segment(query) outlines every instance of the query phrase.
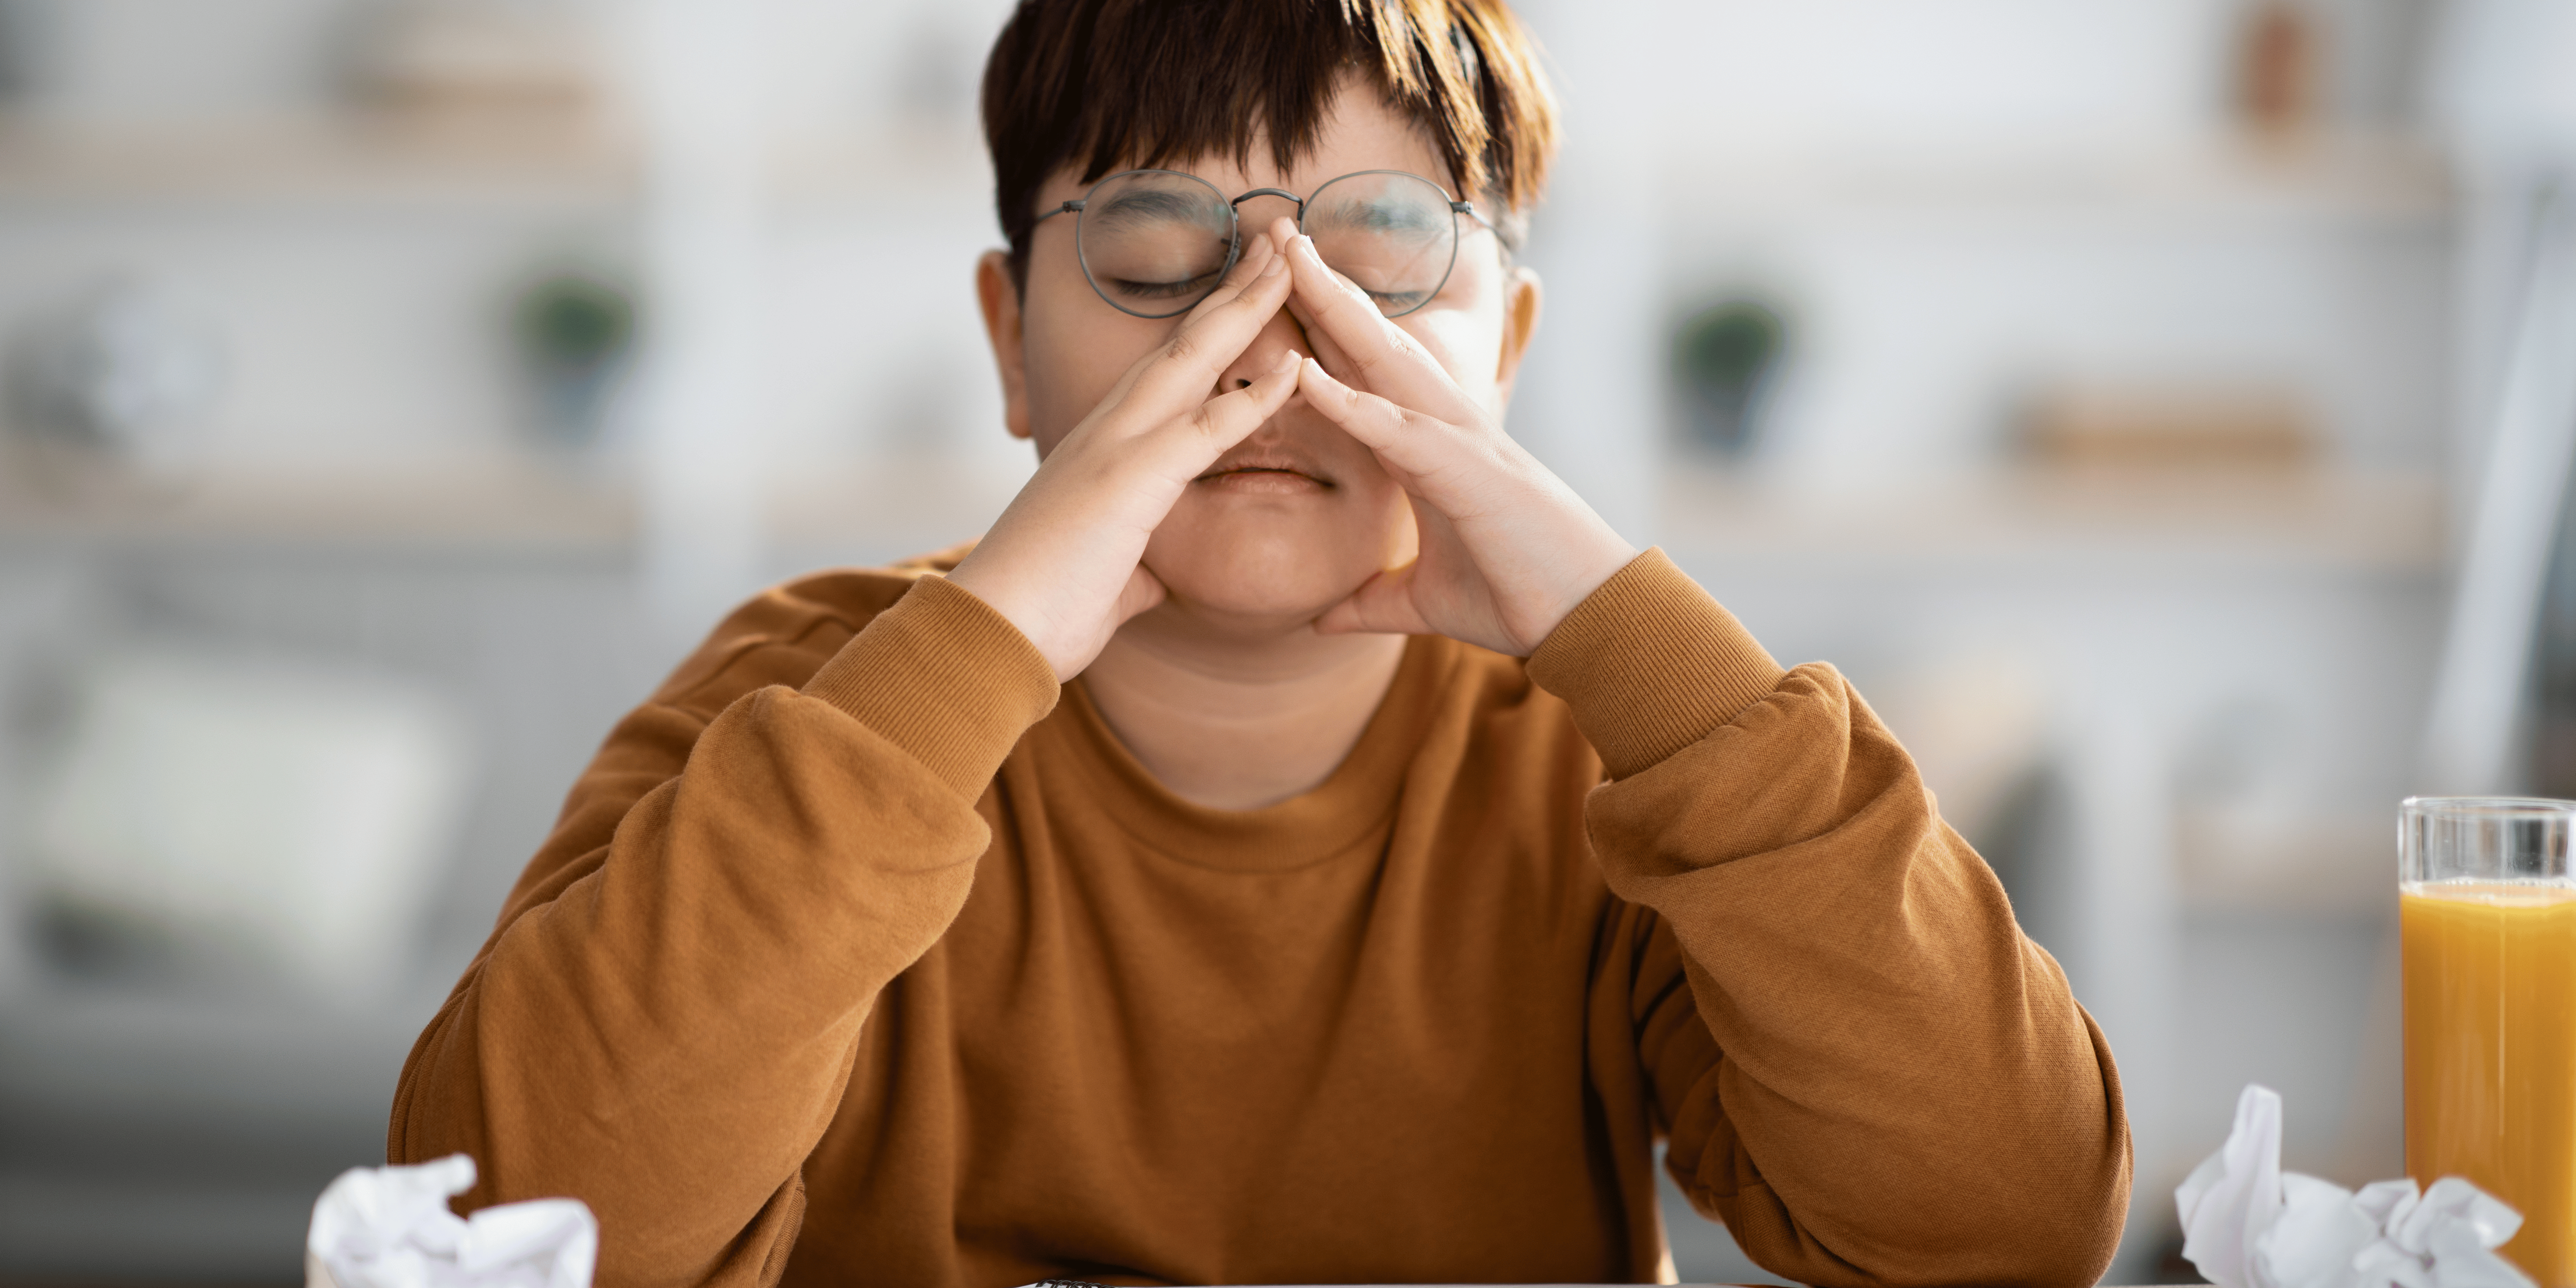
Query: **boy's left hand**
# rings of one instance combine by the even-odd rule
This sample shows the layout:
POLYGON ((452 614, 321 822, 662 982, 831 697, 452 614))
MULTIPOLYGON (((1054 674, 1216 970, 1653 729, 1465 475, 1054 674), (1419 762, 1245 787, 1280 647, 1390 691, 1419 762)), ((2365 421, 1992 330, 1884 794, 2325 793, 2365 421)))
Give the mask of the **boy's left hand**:
POLYGON ((1496 418, 1463 391, 1420 342, 1385 317, 1369 297, 1324 264, 1310 240, 1298 235, 1289 246, 1296 310, 1313 347, 1365 388, 1344 383, 1313 358, 1302 362, 1299 386, 1309 404, 1367 447, 1410 496, 1421 537, 1416 561, 1378 574, 1316 621, 1319 632, 1437 633, 1519 657, 1532 653, 1573 609, 1638 553, 1565 484, 1505 433, 1496 418))

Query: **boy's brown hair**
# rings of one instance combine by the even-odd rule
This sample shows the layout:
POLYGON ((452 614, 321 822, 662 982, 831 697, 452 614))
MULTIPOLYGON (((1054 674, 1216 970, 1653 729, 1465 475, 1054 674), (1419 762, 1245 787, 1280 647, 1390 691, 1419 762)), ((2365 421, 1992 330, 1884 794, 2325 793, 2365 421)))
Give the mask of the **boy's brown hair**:
POLYGON ((1391 105, 1435 142, 1462 197, 1482 202, 1508 247, 1517 244, 1526 213, 1541 189, 1556 136, 1555 106, 1532 41, 1502 0, 1022 0, 991 51, 982 82, 982 120, 995 172, 997 208, 1016 276, 1024 276, 1037 192, 1057 169, 1078 165, 1086 185, 1120 168, 1160 166, 1208 154, 1248 160, 1263 139, 1282 169, 1313 146, 1345 75, 1375 83, 1391 105))

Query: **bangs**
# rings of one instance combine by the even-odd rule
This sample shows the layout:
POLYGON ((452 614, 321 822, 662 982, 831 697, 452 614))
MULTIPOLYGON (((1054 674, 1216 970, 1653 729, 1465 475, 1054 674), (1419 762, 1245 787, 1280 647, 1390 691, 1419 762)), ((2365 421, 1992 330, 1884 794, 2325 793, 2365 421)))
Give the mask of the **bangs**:
POLYGON ((1460 197, 1485 203, 1507 245, 1514 245, 1543 183, 1556 135, 1555 106, 1528 35, 1500 0, 1023 0, 995 43, 982 83, 983 123, 995 170, 997 212, 1016 267, 1024 264, 1038 191, 1052 174, 1071 165, 1087 185, 1118 169, 1163 167, 1205 156, 1229 156, 1248 166, 1260 146, 1283 171, 1316 147, 1335 96, 1347 78, 1372 85, 1439 150, 1460 197))

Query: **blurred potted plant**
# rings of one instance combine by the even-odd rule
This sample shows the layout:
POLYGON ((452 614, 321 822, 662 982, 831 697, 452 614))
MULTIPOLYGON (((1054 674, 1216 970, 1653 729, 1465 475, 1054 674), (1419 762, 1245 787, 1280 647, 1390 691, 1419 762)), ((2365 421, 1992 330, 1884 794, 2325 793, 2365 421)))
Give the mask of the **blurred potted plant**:
POLYGON ((636 307, 628 291, 602 274, 577 270, 558 270, 541 275, 520 293, 513 313, 513 339, 535 399, 534 431, 542 443, 561 450, 582 450, 598 438, 609 399, 631 356, 637 324, 636 307))
POLYGON ((1760 415, 1785 349, 1787 329, 1778 312, 1758 300, 1740 297, 1719 302, 1687 319, 1676 333, 1675 366, 1688 439, 1695 445, 1729 458, 1745 456, 1756 440, 1760 415))

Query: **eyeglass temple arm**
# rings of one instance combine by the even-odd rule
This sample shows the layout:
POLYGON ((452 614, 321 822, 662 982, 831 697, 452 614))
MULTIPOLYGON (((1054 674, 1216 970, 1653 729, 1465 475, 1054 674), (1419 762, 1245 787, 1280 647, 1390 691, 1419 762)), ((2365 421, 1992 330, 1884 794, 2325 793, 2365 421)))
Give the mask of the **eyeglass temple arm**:
POLYGON ((1063 213, 1079 213, 1085 208, 1086 200, 1082 199, 1064 201, 1058 208, 1045 212, 1032 221, 1032 225, 1063 213))
POLYGON ((1495 228, 1490 219, 1477 210, 1472 202, 1460 200, 1449 203, 1453 211, 1467 215, 1489 229, 1495 228))

